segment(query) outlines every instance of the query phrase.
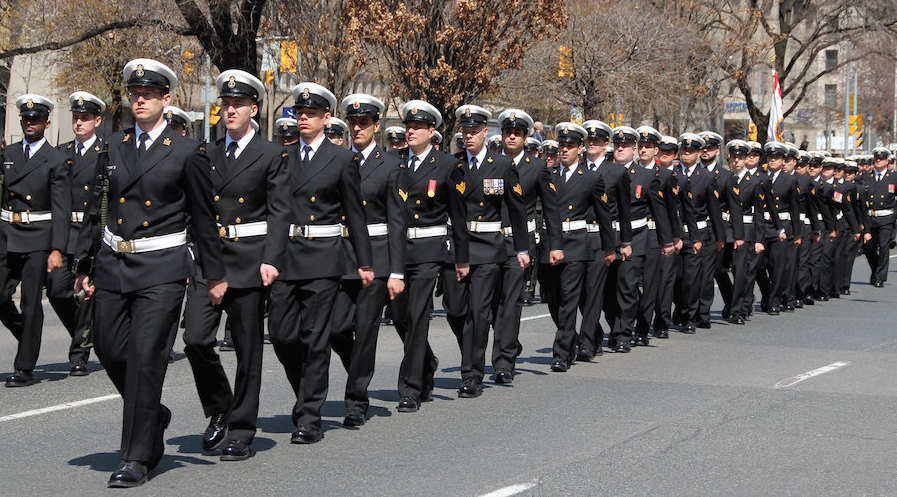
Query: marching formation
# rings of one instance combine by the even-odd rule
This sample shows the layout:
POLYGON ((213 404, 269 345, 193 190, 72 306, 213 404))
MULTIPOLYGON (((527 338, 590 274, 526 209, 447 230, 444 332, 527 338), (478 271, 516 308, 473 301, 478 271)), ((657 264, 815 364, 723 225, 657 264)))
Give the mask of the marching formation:
POLYGON ((251 458, 259 408, 265 328, 294 394, 292 443, 311 444, 323 439, 321 413, 328 392, 331 351, 347 370, 344 425, 365 425, 380 325, 386 311, 405 347, 397 381, 399 413, 417 412, 430 397, 439 363, 427 341, 436 294, 461 352, 459 398, 479 397, 485 381, 511 385, 515 378, 522 308, 536 300, 536 287, 555 324, 550 370, 561 373, 606 351, 625 353, 678 330, 689 335, 710 327, 716 285, 722 297, 722 318, 744 326, 755 308, 755 285, 760 291, 759 309, 774 316, 849 293, 854 257, 865 252, 877 288, 886 281, 897 216, 897 176, 892 155, 884 148, 847 160, 777 142, 728 141, 712 131, 665 136, 652 127, 614 127, 596 120, 555 124, 553 140, 540 140, 546 131, 522 109, 504 109, 495 119, 488 109, 467 103, 454 111, 461 131, 452 137, 457 154, 442 153, 442 112, 427 102, 412 99, 400 109, 404 127, 385 128, 386 145, 377 142, 386 105, 369 94, 352 94, 339 101, 327 88, 306 81, 292 90, 296 117, 276 121, 278 144, 263 139, 254 120, 266 92, 262 81, 240 70, 222 71, 216 82, 226 134, 209 145, 185 137, 190 116, 169 104, 178 80, 169 67, 152 59, 135 59, 122 71, 136 125, 101 140, 96 136, 106 104, 85 91, 69 96, 75 140, 53 149, 43 137, 54 102, 35 94, 18 98, 24 141, 6 147, 2 172, 2 295, 0 319, 19 341, 9 388, 33 385, 43 323, 42 289, 71 336, 70 375, 86 375, 90 344, 123 400, 120 465, 107 482, 112 487, 138 487, 162 458, 171 411, 161 403, 162 387, 183 308, 183 342, 208 424, 201 444, 227 462, 251 458), (237 362, 232 385, 215 348, 223 313, 237 362), (489 123, 497 122, 502 134, 488 141, 489 123), (11 298, 19 285, 21 313, 11 298))

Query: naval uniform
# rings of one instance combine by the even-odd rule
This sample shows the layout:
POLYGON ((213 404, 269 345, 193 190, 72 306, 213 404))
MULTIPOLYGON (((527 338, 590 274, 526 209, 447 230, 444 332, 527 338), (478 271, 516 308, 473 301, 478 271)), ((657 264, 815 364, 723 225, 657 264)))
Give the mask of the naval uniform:
MULTIPOLYGON (((725 235, 723 249, 715 252, 715 259, 712 270, 714 279, 720 292, 725 308, 732 301, 733 283, 729 275, 729 270, 732 265, 734 246, 734 239, 730 223, 724 223, 725 235)), ((732 178, 732 172, 722 167, 714 161, 710 164, 704 165, 709 173, 714 175, 714 188, 718 195, 717 200, 720 204, 721 212, 725 212, 726 195, 722 191, 732 178)), ((710 321, 710 312, 715 294, 714 284, 708 284, 702 290, 699 312, 699 321, 705 323, 710 321)))
MULTIPOLYGON (((185 315, 184 350, 191 365, 198 393, 206 418, 225 413, 229 439, 251 444, 255 434, 261 383, 264 325, 264 312, 267 290, 263 285, 259 269, 262 264, 270 264, 282 272, 289 210, 289 173, 286 167, 286 153, 282 147, 267 141, 251 129, 241 140, 218 139, 207 150, 214 166, 211 172, 212 190, 211 199, 223 251, 223 259, 227 274, 228 288, 220 304, 214 306, 209 302, 207 282, 203 274, 196 274, 188 284, 185 315), (233 391, 215 348, 217 332, 223 311, 227 312, 237 360, 233 391)), ((197 248, 198 258, 203 258, 202 249, 197 248)))
POLYGON ((872 239, 864 245, 864 250, 871 269, 873 282, 886 282, 889 268, 889 243, 894 234, 897 204, 897 175, 894 171, 886 170, 881 174, 873 170, 867 180, 867 193, 865 199, 865 208, 867 209, 868 221, 864 232, 872 235, 872 239))
MULTIPOLYGON (((14 370, 32 372, 39 356, 44 316, 41 301, 42 290, 46 282, 48 298, 62 300, 69 299, 68 305, 60 305, 61 316, 73 338, 73 343, 70 349, 70 360, 86 360, 86 354, 78 349, 74 326, 76 307, 73 296, 73 284, 70 278, 48 278, 47 262, 50 251, 57 250, 66 256, 68 245, 71 204, 71 191, 69 181, 70 160, 67 156, 47 143, 44 137, 34 143, 17 142, 5 148, 2 200, 2 229, 5 242, 0 252, 7 279, 1 283, 12 294, 14 281, 21 281, 20 298, 22 330, 14 363, 14 370), (66 280, 69 287, 62 288, 66 280), (26 157, 25 146, 29 149, 26 157)), ((68 272, 64 266, 55 270, 50 274, 68 272)))
POLYGON ((95 312, 94 329, 96 353, 110 378, 124 400, 120 459, 147 462, 151 469, 160 460, 163 449, 162 433, 170 418, 170 411, 160 403, 164 378, 184 295, 186 280, 192 276, 193 262, 186 245, 188 224, 192 241, 201 255, 197 261, 207 279, 223 279, 225 272, 211 201, 210 161, 199 143, 184 137, 164 123, 149 132, 133 127, 112 135, 109 144, 109 224, 102 229, 102 242, 96 245, 92 237, 100 220, 100 196, 92 196, 78 242, 78 274, 87 274, 93 255, 95 312))

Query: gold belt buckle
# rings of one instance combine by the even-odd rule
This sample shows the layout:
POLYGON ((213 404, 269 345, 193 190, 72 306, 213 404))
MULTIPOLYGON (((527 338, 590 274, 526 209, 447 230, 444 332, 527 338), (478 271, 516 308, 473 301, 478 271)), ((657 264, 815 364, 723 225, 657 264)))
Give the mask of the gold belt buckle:
POLYGON ((117 251, 121 253, 132 253, 132 242, 129 240, 122 240, 117 242, 117 251))
POLYGON ((342 233, 342 237, 347 238, 349 237, 349 232, 347 227, 346 226, 342 226, 341 229, 342 233))
POLYGON ((226 237, 228 236, 227 229, 225 226, 220 226, 219 229, 219 236, 222 237, 226 237))
POLYGON ((14 212, 12 215, 12 221, 17 223, 22 222, 22 214, 18 212, 14 212))

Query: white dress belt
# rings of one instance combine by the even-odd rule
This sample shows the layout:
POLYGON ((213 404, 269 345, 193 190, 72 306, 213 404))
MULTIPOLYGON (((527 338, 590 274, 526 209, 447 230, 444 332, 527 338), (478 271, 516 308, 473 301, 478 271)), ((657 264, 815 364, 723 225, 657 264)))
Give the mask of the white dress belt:
POLYGON ((143 238, 132 240, 126 240, 119 236, 112 233, 107 226, 104 226, 103 242, 115 252, 120 253, 128 253, 135 254, 161 250, 186 245, 187 241, 187 234, 186 230, 169 234, 143 238))
POLYGON ((566 232, 583 230, 588 228, 588 223, 584 220, 576 220, 574 221, 566 221, 562 222, 562 231, 566 232))
POLYGON ((886 216, 893 215, 895 211, 892 209, 884 209, 882 210, 869 210, 869 215, 875 217, 882 217, 886 216))
MULTIPOLYGON (((697 221, 696 224, 698 229, 704 229, 708 227, 708 222, 706 221, 697 221)), ((684 224, 683 228, 683 232, 688 233, 688 226, 684 224)))
POLYGON ((841 220, 843 218, 843 214, 842 212, 838 212, 836 215, 836 218, 837 220, 841 220))
MULTIPOLYGON (((368 235, 372 237, 375 236, 384 236, 388 234, 388 227, 386 223, 377 223, 373 224, 367 224, 368 235)), ((348 227, 344 226, 342 228, 342 236, 347 239, 349 235, 348 227)))
POLYGON ((84 218, 84 212, 82 211, 75 211, 71 212, 71 221, 74 222, 83 222, 84 218))
MULTIPOLYGON (((600 227, 597 223, 591 223, 587 224, 587 229, 589 233, 596 233, 600 232, 600 227)), ((615 231, 619 231, 619 223, 616 221, 612 221, 612 225, 615 231)), ((635 227, 633 224, 633 230, 635 227)))
POLYGON ((52 216, 51 212, 47 211, 39 211, 31 212, 27 211, 23 212, 15 212, 3 209, 5 210, 0 210, 0 221, 3 221, 13 223, 29 223, 39 221, 47 221, 51 220, 52 216))
MULTIPOLYGON (((631 221, 631 228, 634 229, 639 229, 648 225, 648 221, 646 217, 642 218, 641 218, 634 220, 631 221)), ((619 230, 619 228, 615 226, 615 229, 619 230)))
POLYGON ((325 238, 338 237, 342 235, 342 224, 322 225, 300 225, 290 224, 288 235, 293 238, 297 236, 310 239, 316 237, 325 238))
POLYGON ((240 237, 262 236, 267 234, 267 221, 261 221, 259 222, 255 222, 236 225, 229 225, 225 226, 218 224, 219 237, 233 239, 240 237))
POLYGON ((490 222, 482 221, 469 221, 466 223, 469 231, 475 233, 489 233, 502 232, 501 221, 494 221, 490 222))
MULTIPOLYGON (((779 212, 778 216, 780 220, 790 221, 791 220, 791 216, 789 212, 779 212)), ((771 219, 769 212, 764 212, 764 219, 768 221, 772 220, 771 219)))
POLYGON ((436 226, 412 227, 407 229, 407 239, 429 238, 432 237, 445 236, 447 233, 447 227, 444 225, 440 225, 436 226))
MULTIPOLYGON (((527 220, 527 229, 528 233, 533 233, 536 229, 536 223, 535 219, 527 220)), ((513 237, 513 227, 503 227, 501 230, 505 237, 513 237)))

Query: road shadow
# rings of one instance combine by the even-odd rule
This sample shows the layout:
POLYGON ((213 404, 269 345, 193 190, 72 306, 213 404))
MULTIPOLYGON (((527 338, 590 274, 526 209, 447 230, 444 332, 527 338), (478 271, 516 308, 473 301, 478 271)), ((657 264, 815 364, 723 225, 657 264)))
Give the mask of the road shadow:
MULTIPOLYGON (((206 452, 202 448, 202 435, 197 434, 193 435, 187 435, 170 438, 166 443, 177 446, 177 453, 182 454, 203 454, 211 456, 220 454, 221 448, 206 452)), ((257 452, 267 451, 273 447, 278 443, 271 439, 256 436, 251 445, 253 450, 257 452)))
MULTIPOLYGON (((110 473, 118 469, 120 462, 119 452, 101 452, 86 455, 69 460, 68 464, 72 466, 86 467, 93 471, 105 473, 110 473)), ((150 476, 158 475, 166 472, 170 470, 191 465, 209 465, 214 464, 214 462, 190 456, 186 456, 167 454, 162 457, 159 464, 154 470, 150 471, 150 476)))

